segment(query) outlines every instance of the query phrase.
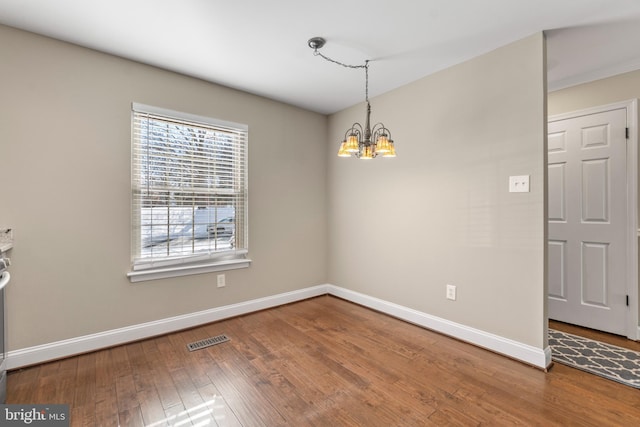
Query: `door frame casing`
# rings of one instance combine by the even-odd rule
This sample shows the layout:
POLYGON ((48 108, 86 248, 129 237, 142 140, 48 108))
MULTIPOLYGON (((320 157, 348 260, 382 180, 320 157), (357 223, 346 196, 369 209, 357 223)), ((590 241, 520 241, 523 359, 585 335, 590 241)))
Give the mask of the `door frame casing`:
MULTIPOLYGON (((638 239, 640 235, 640 230, 638 228, 638 104, 638 98, 554 115, 548 117, 547 122, 569 119, 592 114, 619 109, 626 109, 627 125, 629 133, 626 143, 626 182, 626 208, 627 221, 626 226, 627 239, 626 258, 626 286, 629 303, 625 327, 627 338, 638 341, 640 337, 640 330, 638 309, 639 305, 638 274, 638 239)), ((548 246, 548 235, 546 238, 548 246)), ((548 295, 548 288, 546 294, 548 295)))

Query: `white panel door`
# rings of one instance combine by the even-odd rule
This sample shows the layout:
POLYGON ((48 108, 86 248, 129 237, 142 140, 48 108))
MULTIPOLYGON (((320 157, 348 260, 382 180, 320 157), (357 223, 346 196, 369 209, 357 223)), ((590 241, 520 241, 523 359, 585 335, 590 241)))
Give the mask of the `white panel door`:
POLYGON ((626 336, 627 296, 626 287, 626 219, 626 109, 622 108, 583 116, 549 122, 548 149, 548 202, 549 230, 548 238, 549 284, 549 318, 626 336))

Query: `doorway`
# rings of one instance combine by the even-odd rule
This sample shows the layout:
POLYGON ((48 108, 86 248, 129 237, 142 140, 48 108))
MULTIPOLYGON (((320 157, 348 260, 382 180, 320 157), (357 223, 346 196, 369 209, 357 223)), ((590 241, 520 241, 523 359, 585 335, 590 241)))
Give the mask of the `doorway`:
POLYGON ((634 340, 638 339, 637 215, 637 179, 636 100, 550 117, 548 123, 548 311, 550 319, 625 336, 634 340))

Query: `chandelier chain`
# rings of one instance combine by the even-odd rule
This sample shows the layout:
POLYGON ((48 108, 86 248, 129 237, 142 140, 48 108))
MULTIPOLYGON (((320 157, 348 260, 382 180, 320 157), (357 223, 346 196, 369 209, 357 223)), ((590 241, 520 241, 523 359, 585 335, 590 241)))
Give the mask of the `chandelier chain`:
POLYGON ((306 43, 314 50, 314 56, 319 56, 327 61, 346 68, 357 69, 365 69, 366 120, 363 125, 356 122, 347 130, 338 150, 338 157, 354 157, 365 160, 377 157, 396 157, 396 154, 394 142, 391 138, 391 132, 380 122, 371 127, 370 123, 371 109, 369 101, 369 60, 367 60, 361 65, 352 65, 341 62, 327 56, 318 51, 325 45, 326 41, 323 37, 313 37, 306 43))
POLYGON ((314 55, 319 56, 328 61, 347 68, 355 69, 359 69, 364 68, 365 70, 365 94, 366 102, 369 103, 369 92, 368 87, 369 77, 368 73, 369 67, 369 60, 366 60, 364 65, 352 65, 343 63, 339 61, 333 59, 323 54, 316 48, 314 51, 314 55))

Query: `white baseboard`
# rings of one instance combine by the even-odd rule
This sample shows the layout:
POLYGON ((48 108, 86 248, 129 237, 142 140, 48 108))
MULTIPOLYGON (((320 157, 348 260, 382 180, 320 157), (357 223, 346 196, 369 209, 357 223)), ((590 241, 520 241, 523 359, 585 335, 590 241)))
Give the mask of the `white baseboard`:
POLYGON ((327 285, 320 285, 299 290, 220 307, 184 315, 159 320, 84 336, 7 352, 7 370, 23 367, 122 344, 197 326, 305 299, 327 294, 327 285))
POLYGON ((327 284, 230 305, 132 326, 8 352, 7 357, 7 369, 11 370, 48 361, 75 355, 168 333, 265 309, 322 295, 329 294, 367 307, 406 321, 450 336, 490 350, 543 369, 547 368, 551 362, 551 353, 549 348, 539 349, 525 344, 472 328, 396 304, 336 286, 327 284))
POLYGON ((393 303, 332 285, 327 285, 329 294, 345 299, 403 320, 444 334, 509 357, 543 369, 547 368, 551 363, 551 351, 549 347, 541 349, 509 339, 473 328, 393 303))

